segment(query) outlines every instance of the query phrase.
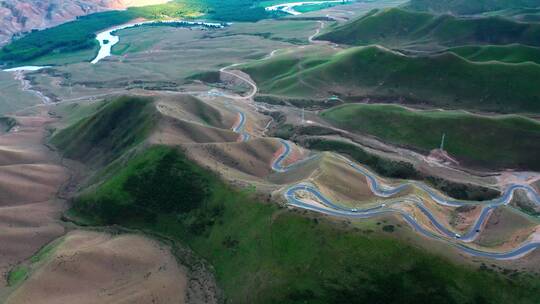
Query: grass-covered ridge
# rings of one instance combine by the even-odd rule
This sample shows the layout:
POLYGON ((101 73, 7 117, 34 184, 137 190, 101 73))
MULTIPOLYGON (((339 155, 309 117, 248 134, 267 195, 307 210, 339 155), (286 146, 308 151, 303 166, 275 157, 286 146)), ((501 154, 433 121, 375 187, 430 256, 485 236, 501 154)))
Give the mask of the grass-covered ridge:
POLYGON ((480 271, 457 265, 394 239, 383 236, 379 226, 374 225, 365 232, 344 228, 325 220, 311 219, 275 206, 258 202, 247 192, 240 192, 227 186, 214 175, 187 161, 181 153, 171 148, 159 146, 151 148, 128 162, 97 187, 82 194, 75 202, 71 215, 84 219, 89 224, 113 223, 133 228, 141 228, 167 236, 190 247, 214 266, 218 282, 228 302, 235 303, 481 303, 534 303, 540 288, 539 281, 521 276, 505 279, 492 272, 480 271), (181 184, 189 191, 207 191, 189 204, 169 192, 163 193, 161 183, 168 185, 181 184), (186 182, 186 176, 199 176, 198 182, 186 182), (129 211, 116 216, 115 205, 129 211), (151 209, 156 197, 167 200, 151 209), (133 180, 148 180, 133 188, 133 180))
POLYGON ((528 63, 512 65, 494 62, 479 63, 471 62, 451 53, 423 57, 407 56, 380 47, 370 46, 352 48, 332 54, 289 53, 276 56, 269 60, 259 61, 242 67, 258 84, 262 93, 301 98, 327 98, 335 94, 346 100, 358 100, 363 97, 372 97, 385 100, 400 101, 407 103, 424 103, 438 107, 461 108, 503 112, 540 112, 540 88, 532 79, 540 79, 540 65, 528 63))
POLYGON ((540 6, 540 3, 536 0, 485 0, 481 1, 461 0, 411 0, 407 6, 408 8, 421 11, 426 11, 440 13, 450 13, 462 15, 469 15, 482 13, 492 11, 520 8, 534 8, 540 6))
POLYGON ((446 134, 445 149, 453 156, 466 162, 494 168, 515 168, 533 170, 540 170, 540 161, 537 156, 540 146, 540 123, 532 120, 516 116, 490 117, 452 111, 415 111, 392 105, 371 105, 349 104, 324 111, 321 116, 333 124, 347 130, 374 135, 386 141, 426 151, 439 147, 442 135, 446 134))
POLYGON ((448 49, 448 51, 452 52, 468 60, 476 62, 481 62, 498 61, 508 63, 521 63, 528 62, 540 64, 540 48, 514 44, 510 45, 498 46, 494 45, 478 46, 475 45, 458 47, 448 49))
POLYGON ((501 45, 515 43, 534 46, 540 46, 540 24, 518 22, 498 17, 468 18, 461 18, 448 15, 437 16, 427 13, 409 11, 395 8, 370 13, 367 15, 332 29, 318 37, 318 39, 351 45, 359 45, 380 44, 388 47, 413 48, 417 47, 422 49, 458 46, 473 44, 486 44, 501 45))
POLYGON ((147 98, 128 96, 124 96, 109 101, 94 114, 85 117, 70 126, 55 133, 50 142, 60 149, 65 157, 92 163, 94 165, 113 160, 128 149, 143 141, 155 125, 157 113, 151 99, 147 98))

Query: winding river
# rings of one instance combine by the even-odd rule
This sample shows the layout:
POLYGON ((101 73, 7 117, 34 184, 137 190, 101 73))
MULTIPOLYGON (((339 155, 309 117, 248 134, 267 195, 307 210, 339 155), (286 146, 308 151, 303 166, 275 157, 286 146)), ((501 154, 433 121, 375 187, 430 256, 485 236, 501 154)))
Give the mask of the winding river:
POLYGON ((116 31, 143 25, 158 24, 180 24, 186 27, 202 26, 216 28, 221 28, 225 26, 220 23, 214 23, 194 21, 174 20, 168 20, 166 21, 146 21, 142 22, 125 24, 111 28, 97 34, 95 39, 99 41, 100 48, 97 55, 90 63, 95 64, 101 60, 111 55, 111 51, 113 46, 118 43, 120 39, 119 36, 113 35, 116 31))
MULTIPOLYGON (((527 185, 513 184, 508 186, 500 197, 489 201, 481 202, 460 201, 444 197, 423 183, 419 182, 405 182, 397 186, 382 185, 373 174, 344 157, 340 156, 352 168, 357 172, 366 177, 369 186, 373 194, 384 199, 401 193, 410 187, 415 186, 423 190, 432 200, 441 205, 453 207, 483 205, 482 210, 472 226, 465 234, 460 235, 446 228, 419 199, 407 197, 383 201, 378 206, 367 209, 347 208, 333 202, 312 185, 307 183, 296 184, 286 189, 284 195, 289 205, 296 207, 334 216, 352 218, 368 218, 385 214, 395 213, 401 216, 415 231, 429 238, 442 240, 468 254, 480 257, 498 259, 512 259, 521 257, 540 247, 540 240, 536 239, 526 241, 515 248, 506 252, 496 252, 484 251, 468 246, 467 243, 473 242, 478 236, 493 210, 500 206, 509 204, 515 191, 520 190, 524 191, 533 202, 540 205, 540 195, 531 187, 527 185), (414 204, 428 219, 439 233, 433 232, 423 227, 412 214, 400 209, 392 208, 393 204, 407 202, 414 204), (308 192, 318 200, 322 205, 303 200, 297 196, 297 192, 308 192)), ((282 140, 283 150, 273 162, 272 167, 276 172, 286 172, 296 167, 298 163, 283 167, 283 162, 290 154, 292 149, 289 142, 282 140)))
POLYGON ((295 10, 295 7, 306 5, 320 4, 329 3, 342 3, 351 2, 349 1, 335 0, 332 0, 328 1, 309 1, 297 2, 283 3, 271 6, 265 8, 266 11, 280 11, 289 14, 294 15, 298 15, 302 14, 302 13, 295 10))

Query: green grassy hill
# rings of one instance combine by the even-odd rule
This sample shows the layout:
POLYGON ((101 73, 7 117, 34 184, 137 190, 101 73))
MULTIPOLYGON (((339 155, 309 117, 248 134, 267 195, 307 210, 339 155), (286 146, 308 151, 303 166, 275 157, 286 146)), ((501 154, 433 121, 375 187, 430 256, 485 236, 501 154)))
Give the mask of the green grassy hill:
POLYGON ((540 149, 540 123, 535 121, 517 116, 490 117, 474 115, 458 111, 415 111, 392 105, 371 105, 349 104, 324 111, 321 116, 338 127, 355 132, 374 135, 386 141, 426 151, 439 147, 442 135, 446 134, 445 148, 450 154, 458 159, 493 168, 515 168, 540 171, 540 161, 536 154, 540 149))
POLYGON ((155 123, 156 112, 150 99, 126 96, 109 101, 94 114, 86 116, 70 126, 55 133, 50 142, 60 149, 65 157, 89 163, 94 166, 114 160, 128 149, 143 141, 152 129, 155 123))
POLYGON ((479 62, 496 61, 511 63, 515 63, 530 62, 540 64, 540 48, 514 44, 510 45, 498 46, 493 45, 479 46, 466 46, 451 48, 447 50, 471 61, 479 62))
POLYGON ((410 0, 410 1, 407 7, 416 10, 440 13, 449 13, 466 15, 471 14, 476 14, 484 12, 515 8, 532 8, 540 6, 540 1, 536 0, 484 0, 480 1, 462 0, 410 0))
MULTIPOLYGON (((150 148, 129 161, 96 188, 83 194, 75 200, 70 216, 84 220, 88 225, 116 224, 152 232, 169 237, 183 245, 187 245, 212 265, 219 285, 222 289, 227 303, 383 303, 387 304, 408 303, 535 303, 540 287, 539 279, 523 275, 504 277, 493 271, 482 271, 459 265, 393 238, 373 221, 364 222, 360 229, 354 230, 324 219, 310 218, 273 205, 257 202, 249 192, 240 192, 227 186, 213 174, 195 165, 173 148, 159 146, 150 148), (185 201, 186 193, 200 194, 185 201)), ((391 226, 398 234, 409 228, 401 226, 391 226)))
POLYGON ((512 19, 523 22, 531 22, 540 23, 540 7, 536 8, 517 8, 505 9, 497 11, 483 13, 482 15, 489 16, 500 16, 512 19))
POLYGON ((316 38, 342 44, 357 45, 379 44, 394 48, 437 48, 475 44, 491 44, 495 45, 517 43, 534 46, 540 46, 540 24, 517 22, 498 17, 470 18, 461 18, 448 15, 439 16, 421 12, 416 12, 393 8, 374 12, 342 25, 331 29, 316 38))
POLYGON ((375 46, 352 48, 329 55, 318 53, 290 53, 274 57, 270 60, 260 61, 241 67, 259 84, 261 93, 307 98, 327 98, 334 94, 349 100, 356 100, 367 97, 410 103, 423 103, 438 107, 459 108, 504 112, 540 112, 540 87, 530 79, 540 79, 540 65, 528 63, 511 65, 502 63, 473 63, 451 53, 422 57, 410 57, 375 46))

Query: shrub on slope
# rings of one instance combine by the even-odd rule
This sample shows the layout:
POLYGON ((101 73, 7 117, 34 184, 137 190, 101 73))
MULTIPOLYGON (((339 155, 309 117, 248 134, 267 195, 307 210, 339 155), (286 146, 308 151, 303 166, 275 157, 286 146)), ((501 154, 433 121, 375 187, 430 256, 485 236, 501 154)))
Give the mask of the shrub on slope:
POLYGON ((391 47, 404 47, 418 45, 424 49, 427 45, 434 47, 447 47, 471 44, 506 44, 517 43, 535 46, 540 46, 540 25, 532 23, 521 23, 498 17, 472 18, 461 18, 448 15, 437 16, 427 13, 410 11, 393 8, 373 13, 337 27, 317 37, 319 39, 345 44, 354 45, 380 44, 391 47))

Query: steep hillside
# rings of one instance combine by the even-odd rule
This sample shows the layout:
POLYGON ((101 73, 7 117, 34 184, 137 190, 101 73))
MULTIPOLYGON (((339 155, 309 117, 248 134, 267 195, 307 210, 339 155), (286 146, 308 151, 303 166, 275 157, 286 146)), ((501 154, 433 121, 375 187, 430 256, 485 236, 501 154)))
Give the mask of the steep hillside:
POLYGON ((39 1, 17 0, 5 0, 0 2, 0 46, 9 42, 12 36, 16 36, 26 32, 37 29, 41 29, 50 27, 73 20, 77 17, 97 12, 116 9, 123 9, 128 7, 154 4, 167 2, 167 0, 93 0, 89 1, 73 0, 51 0, 39 1))
POLYGON ((329 55, 302 53, 290 53, 244 66, 243 69, 258 83, 261 93, 296 97, 325 99, 335 94, 344 99, 357 101, 364 97, 373 97, 394 102, 415 103, 423 103, 438 107, 461 108, 503 112, 540 112, 540 89, 535 83, 527 80, 540 78, 540 65, 529 63, 512 65, 501 63, 473 63, 451 53, 422 57, 409 57, 380 47, 370 46, 352 48, 329 55))
POLYGON ((380 44, 393 48, 402 47, 427 49, 475 44, 493 44, 498 45, 516 43, 534 46, 540 46, 540 25, 517 22, 498 17, 470 18, 461 18, 448 15, 438 16, 420 12, 414 12, 395 8, 372 13, 340 26, 336 27, 316 38, 342 44, 357 45, 380 44))
POLYGON ((540 0, 484 0, 480 1, 462 0, 410 0, 408 7, 416 10, 433 12, 438 13, 448 13, 464 15, 476 14, 486 12, 514 8, 532 8, 540 6, 540 0))
POLYGON ((56 132, 52 138, 51 142, 62 151, 64 156, 70 158, 87 162, 93 165, 105 163, 114 159, 131 147, 143 141, 155 125, 155 118, 157 114, 150 99, 126 96, 110 101, 93 115, 83 118, 69 127, 56 132))

